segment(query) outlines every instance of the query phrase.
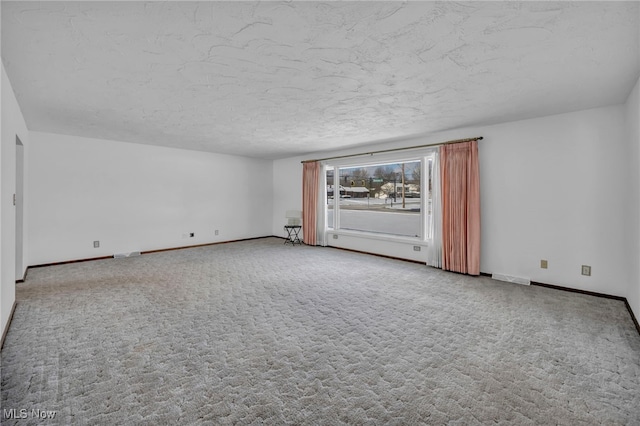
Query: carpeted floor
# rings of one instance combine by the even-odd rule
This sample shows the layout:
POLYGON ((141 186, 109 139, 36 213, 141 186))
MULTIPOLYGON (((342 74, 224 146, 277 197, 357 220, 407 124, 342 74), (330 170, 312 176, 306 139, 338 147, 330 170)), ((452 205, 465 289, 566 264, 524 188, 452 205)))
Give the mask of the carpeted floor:
POLYGON ((328 248, 283 246, 281 239, 270 238, 138 256, 31 269, 25 283, 17 285, 17 308, 1 355, 3 424, 37 424, 36 410, 57 412, 46 424, 403 424, 640 424, 640 337, 623 302, 538 287, 516 285, 444 272, 421 265, 328 248), (7 419, 23 414, 24 420, 7 419))

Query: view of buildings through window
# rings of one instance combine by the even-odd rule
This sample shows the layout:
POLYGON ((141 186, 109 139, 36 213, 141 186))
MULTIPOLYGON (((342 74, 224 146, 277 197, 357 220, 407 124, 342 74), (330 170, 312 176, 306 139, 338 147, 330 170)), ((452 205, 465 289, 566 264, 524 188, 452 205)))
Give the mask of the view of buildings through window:
MULTIPOLYGON (((326 173, 327 197, 327 222, 329 230, 334 228, 410 237, 422 237, 423 212, 428 214, 430 193, 429 188, 422 188, 422 178, 423 170, 429 174, 431 161, 427 158, 423 161, 419 159, 409 161, 374 165, 327 168, 326 173), (334 214, 337 209, 338 217, 334 219, 334 214)), ((427 187, 431 179, 427 176, 427 187)))

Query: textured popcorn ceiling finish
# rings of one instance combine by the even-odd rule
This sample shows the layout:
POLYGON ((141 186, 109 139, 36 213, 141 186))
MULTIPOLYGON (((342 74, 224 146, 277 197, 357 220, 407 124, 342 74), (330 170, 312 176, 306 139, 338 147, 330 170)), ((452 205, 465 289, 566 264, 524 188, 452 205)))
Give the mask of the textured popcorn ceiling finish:
POLYGON ((410 136, 469 125, 496 123, 623 102, 639 76, 639 3, 505 2, 436 3, 432 2, 240 2, 2 2, 2 58, 30 130, 35 130, 215 152, 274 158, 410 136))

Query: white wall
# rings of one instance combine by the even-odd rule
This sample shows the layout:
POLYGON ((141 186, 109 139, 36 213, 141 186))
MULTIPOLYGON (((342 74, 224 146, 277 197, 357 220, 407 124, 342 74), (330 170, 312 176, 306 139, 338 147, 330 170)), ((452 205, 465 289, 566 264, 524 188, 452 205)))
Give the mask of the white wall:
POLYGON ((29 256, 31 265, 103 256, 134 251, 143 251, 271 235, 272 185, 269 178, 272 174, 272 161, 224 155, 46 133, 32 132, 30 138, 29 162, 30 208, 28 212, 30 223, 29 256), (100 240, 100 248, 93 248, 93 240, 100 240), (195 238, 182 238, 190 232, 195 232, 195 238), (220 231, 218 236, 213 234, 216 229, 220 231))
MULTIPOLYGON (((464 137, 485 136, 479 144, 481 183, 482 245, 481 250, 481 271, 525 277, 535 281, 626 297, 628 277, 624 241, 626 230, 624 224, 627 195, 625 190, 626 162, 624 146, 626 137, 624 105, 614 106, 509 123, 449 131, 422 138, 371 146, 359 149, 309 155, 303 159, 437 142, 464 137), (580 275, 582 263, 592 267, 592 277, 580 275), (539 268, 541 258, 549 261, 549 268, 545 270, 539 268)), ((274 234, 281 232, 283 211, 300 206, 301 157, 274 161, 274 234)), ((417 260, 423 260, 424 252, 413 252, 413 243, 391 244, 382 240, 340 235, 338 240, 328 239, 331 245, 417 260)))
POLYGON ((628 256, 627 260, 629 269, 629 287, 627 298, 636 318, 640 321, 640 78, 629 96, 625 105, 626 111, 626 123, 628 132, 629 148, 628 154, 629 166, 629 173, 628 178, 629 186, 628 191, 629 205, 626 210, 628 214, 627 222, 629 229, 627 233, 628 239, 628 256))
POLYGON ((626 231, 624 223, 627 198, 625 187, 626 168, 624 120, 623 106, 614 106, 495 126, 484 131, 487 140, 482 142, 481 160, 483 232, 483 270, 527 277, 537 281, 625 297, 628 279, 624 242, 626 231), (579 274, 581 264, 592 265, 592 277, 585 277, 579 274), (549 270, 539 269, 540 258, 549 260, 549 270))
MULTIPOLYGON (((16 190, 16 135, 20 138, 24 146, 24 152, 28 153, 28 135, 26 125, 3 65, 2 67, 1 84, 1 121, 0 170, 1 181, 0 189, 0 315, 2 327, 0 333, 5 329, 15 298, 16 264, 16 221, 15 208, 13 204, 13 195, 16 190)), ((23 246, 24 266, 28 260, 25 254, 27 248, 23 246)), ((24 220, 23 228, 26 235, 28 227, 28 221, 24 220)), ((26 187, 29 180, 24 181, 26 187)))
POLYGON ((272 235, 286 237, 283 226, 288 222, 285 216, 287 210, 302 210, 302 165, 300 162, 303 157, 296 157, 283 160, 275 160, 273 163, 273 182, 274 192, 273 194, 272 235))

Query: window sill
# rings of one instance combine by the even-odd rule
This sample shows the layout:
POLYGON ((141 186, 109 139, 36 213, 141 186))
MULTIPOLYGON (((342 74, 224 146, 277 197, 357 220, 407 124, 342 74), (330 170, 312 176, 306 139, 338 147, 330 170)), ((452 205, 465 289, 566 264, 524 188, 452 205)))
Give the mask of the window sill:
POLYGON ((331 229, 327 231, 327 242, 330 243, 332 239, 331 235, 341 235, 366 239, 370 239, 391 242, 403 243, 407 244, 424 246, 425 247, 429 245, 429 240, 424 240, 419 237, 414 237, 396 236, 385 234, 378 234, 361 231, 343 230, 344 229, 336 230, 331 229))

